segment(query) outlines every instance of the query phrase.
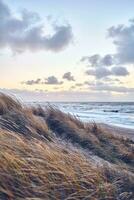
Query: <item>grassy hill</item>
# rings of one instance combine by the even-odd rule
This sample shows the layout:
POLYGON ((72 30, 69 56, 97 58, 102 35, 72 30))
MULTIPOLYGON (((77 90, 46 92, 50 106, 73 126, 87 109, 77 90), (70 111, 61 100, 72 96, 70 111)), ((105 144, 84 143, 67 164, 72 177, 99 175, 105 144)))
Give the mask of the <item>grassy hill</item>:
POLYGON ((42 200, 47 199, 58 200, 62 199, 67 200, 75 200, 79 199, 88 200, 134 200, 134 143, 132 140, 114 136, 98 125, 94 123, 83 123, 74 116, 63 113, 59 110, 53 107, 47 107, 44 110, 40 107, 26 107, 16 100, 2 94, 0 96, 0 200, 17 200, 21 199, 32 200, 42 200))

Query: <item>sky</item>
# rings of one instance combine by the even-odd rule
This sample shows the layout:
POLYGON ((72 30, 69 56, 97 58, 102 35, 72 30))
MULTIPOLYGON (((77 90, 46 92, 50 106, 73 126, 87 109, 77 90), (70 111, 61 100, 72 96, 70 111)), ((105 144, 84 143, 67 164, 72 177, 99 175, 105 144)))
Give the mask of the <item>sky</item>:
POLYGON ((0 92, 11 94, 26 101, 104 101, 134 101, 134 16, 133 12, 134 0, 100 0, 81 0, 77 1, 67 0, 40 0, 36 1, 32 0, 0 0, 0 88, 0 92))

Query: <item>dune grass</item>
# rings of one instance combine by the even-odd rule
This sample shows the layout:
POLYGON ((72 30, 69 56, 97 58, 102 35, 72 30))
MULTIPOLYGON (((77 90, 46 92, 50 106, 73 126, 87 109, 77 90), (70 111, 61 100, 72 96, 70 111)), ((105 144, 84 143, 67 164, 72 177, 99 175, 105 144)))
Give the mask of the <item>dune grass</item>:
POLYGON ((94 124, 83 123, 75 117, 68 114, 65 114, 55 108, 48 107, 44 110, 40 107, 35 108, 22 105, 17 101, 8 96, 1 94, 0 97, 0 200, 16 200, 20 199, 33 200, 42 200, 47 199, 58 200, 62 199, 69 200, 85 199, 86 200, 113 200, 117 199, 126 200, 132 200, 134 197, 133 189, 134 191, 133 156, 133 141, 126 139, 116 137, 102 129, 98 125, 94 124), (103 160, 99 166, 88 157, 88 153, 97 156, 103 160), (103 162, 108 160, 107 164, 103 162))
POLYGON ((107 132, 103 129, 96 125, 95 123, 91 124, 83 123, 75 117, 68 114, 63 113, 60 111, 51 107, 50 106, 47 110, 47 115, 46 120, 48 125, 58 136, 70 141, 75 144, 79 144, 81 148, 86 149, 93 152, 96 155, 110 162, 115 163, 119 163, 119 162, 128 164, 133 167, 134 165, 134 142, 128 139, 127 140, 123 138, 117 137, 116 137, 109 132, 107 132))

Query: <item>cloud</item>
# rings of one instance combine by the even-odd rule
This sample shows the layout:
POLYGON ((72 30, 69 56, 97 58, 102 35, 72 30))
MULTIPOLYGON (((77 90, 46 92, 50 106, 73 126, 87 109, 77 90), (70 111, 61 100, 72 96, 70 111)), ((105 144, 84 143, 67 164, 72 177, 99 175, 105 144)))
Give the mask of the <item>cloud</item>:
POLYGON ((105 66, 109 66, 113 65, 113 56, 109 54, 106 54, 101 60, 101 64, 105 66))
POLYGON ((114 63, 114 59, 113 55, 107 54, 102 57, 102 56, 98 54, 93 54, 95 55, 87 56, 82 57, 80 61, 83 62, 87 61, 90 67, 95 67, 106 66, 110 66, 114 63))
POLYGON ((122 24, 118 24, 120 25, 110 27, 107 31, 108 33, 108 38, 111 38, 116 50, 114 54, 107 54, 102 56, 99 54, 95 54, 87 56, 85 56, 81 58, 81 62, 87 62, 88 64, 88 68, 89 68, 86 72, 87 75, 91 75, 95 77, 97 79, 99 79, 111 76, 119 76, 117 77, 123 76, 127 76, 130 74, 128 69, 129 69, 131 63, 131 66, 134 66, 134 19, 130 19, 128 25, 122 24))
POLYGON ((98 80, 90 82, 91 81, 85 81, 84 84, 89 86, 87 87, 92 91, 99 91, 110 92, 125 93, 134 93, 134 87, 130 88, 131 87, 127 87, 120 85, 116 85, 116 84, 118 81, 118 79, 111 79, 108 81, 104 81, 104 80, 102 81, 98 80))
POLYGON ((113 42, 116 47, 117 53, 116 51, 115 57, 119 63, 124 64, 133 64, 134 62, 134 20, 129 20, 130 23, 127 26, 123 24, 121 24, 117 26, 113 26, 108 29, 108 37, 114 40, 113 41, 113 42))
POLYGON ((84 83, 76 83, 75 85, 76 87, 80 87, 84 85, 84 83))
POLYGON ((59 85, 63 84, 63 81, 59 81, 55 76, 49 76, 49 77, 44 80, 46 81, 44 81, 40 78, 35 79, 37 80, 29 80, 21 82, 21 84, 30 85, 38 85, 42 84, 55 85, 59 85))
POLYGON ((134 88, 119 87, 113 88, 112 84, 110 87, 104 88, 104 85, 103 87, 103 91, 100 87, 100 89, 95 89, 94 86, 91 92, 88 87, 88 91, 77 91, 73 90, 65 91, 55 91, 51 92, 47 91, 32 91, 26 90, 12 89, 8 89, 0 88, 0 92, 10 95, 17 98, 21 101, 27 102, 34 101, 44 101, 44 98, 46 102, 49 101, 71 101, 69 102, 75 101, 73 102, 80 101, 101 101, 99 100, 106 101, 130 101, 130 99, 133 103, 134 89, 134 88), (113 95, 112 96, 111 91, 115 90, 121 91, 119 92, 117 92, 121 95, 113 95), (124 89, 125 93, 125 95, 123 91, 124 89))
MULTIPOLYGON (((46 92, 32 91, 27 90, 11 89, 5 89, 0 88, 0 92, 10 95, 19 99, 22 101, 26 102, 35 101, 44 101, 44 98, 46 102, 49 101, 61 101, 69 101, 73 102, 80 101, 94 101, 98 99, 102 96, 102 91, 101 93, 89 92, 65 91, 46 92)), ((108 95, 104 93, 103 96, 103 98, 107 99, 106 97, 110 98, 113 97, 108 94, 108 95)))
POLYGON ((76 86, 74 85, 70 87, 71 90, 76 89, 76 86))
POLYGON ((11 16, 9 15, 11 14, 9 8, 0 0, 0 19, 5 19, 11 16))
POLYGON ((92 85, 93 83, 89 81, 85 81, 84 84, 85 85, 92 85))
POLYGON ((30 85, 41 84, 41 79, 39 78, 35 80, 31 80, 23 81, 22 84, 30 85))
POLYGON ((59 81, 55 76, 48 76, 50 77, 46 78, 44 83, 50 85, 59 85, 63 84, 63 81, 59 81))
POLYGON ((9 48, 14 52, 21 53, 27 50, 32 51, 36 51, 43 50, 57 52, 62 50, 71 43, 73 37, 72 28, 69 24, 58 25, 54 24, 52 25, 53 30, 53 34, 45 34, 43 30, 45 28, 44 27, 41 23, 40 17, 37 13, 31 12, 24 10, 20 13, 20 17, 18 18, 14 16, 9 8, 6 4, 4 4, 2 0, 0 0, 0 21, 1 19, 0 28, 0 48, 4 48, 8 47, 9 48))
POLYGON ((116 67, 112 67, 110 70, 108 67, 108 69, 105 67, 99 67, 94 69, 90 69, 86 71, 87 76, 88 75, 91 75, 95 77, 97 78, 95 79, 99 79, 104 78, 110 76, 125 76, 129 75, 129 73, 125 67, 119 66, 114 66, 116 67))
POLYGON ((108 69, 104 67, 99 67, 101 68, 90 69, 85 72, 87 73, 85 74, 94 76, 98 79, 100 79, 107 76, 111 75, 111 71, 108 69))
POLYGON ((111 54, 104 55, 104 57, 102 57, 98 54, 95 54, 90 56, 86 56, 82 57, 81 61, 88 61, 91 66, 97 66, 102 65, 106 66, 117 65, 122 64, 120 65, 130 64, 134 64, 134 19, 130 19, 128 25, 122 24, 116 25, 118 26, 110 26, 112 27, 108 28, 107 33, 108 38, 111 38, 116 50, 115 54, 111 55, 111 54))
POLYGON ((99 65, 101 58, 99 54, 95 54, 91 56, 86 56, 82 57, 80 61, 82 62, 87 61, 89 61, 87 62, 91 65, 90 66, 94 67, 95 65, 95 67, 99 65))
POLYGON ((67 80, 70 81, 75 81, 74 76, 70 73, 72 72, 66 72, 63 76, 62 78, 67 80))
POLYGON ((111 69, 111 73, 116 76, 125 76, 129 75, 129 73, 125 67, 119 66, 118 67, 114 67, 111 69))
POLYGON ((91 86, 90 89, 98 91, 108 91, 122 93, 134 93, 134 88, 130 88, 122 86, 109 85, 105 84, 96 84, 98 85, 91 86))

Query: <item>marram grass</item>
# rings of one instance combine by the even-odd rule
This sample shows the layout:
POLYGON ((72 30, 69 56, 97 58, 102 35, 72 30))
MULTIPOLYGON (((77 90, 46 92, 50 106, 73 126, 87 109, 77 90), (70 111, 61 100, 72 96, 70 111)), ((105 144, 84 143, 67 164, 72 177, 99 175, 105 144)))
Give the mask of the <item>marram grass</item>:
POLYGON ((68 114, 65 114, 55 108, 47 107, 44 110, 40 107, 27 107, 8 96, 1 94, 0 97, 0 200, 48 200, 75 200, 79 199, 86 200, 134 200, 134 176, 133 172, 134 162, 134 143, 132 140, 116 137, 109 132, 107 132, 96 124, 83 123, 75 117, 68 114), (99 159, 99 163, 95 161, 99 159))

